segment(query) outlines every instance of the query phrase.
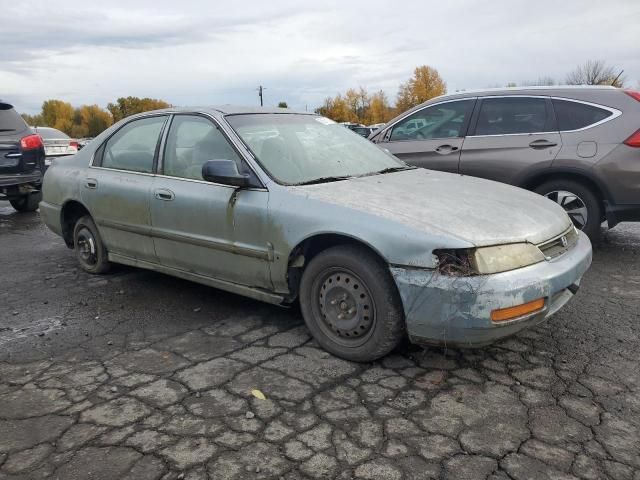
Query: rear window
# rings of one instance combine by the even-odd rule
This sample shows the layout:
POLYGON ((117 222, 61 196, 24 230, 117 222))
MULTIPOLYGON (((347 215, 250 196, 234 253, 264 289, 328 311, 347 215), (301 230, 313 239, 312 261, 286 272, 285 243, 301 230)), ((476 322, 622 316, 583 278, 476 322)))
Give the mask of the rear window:
POLYGON ((547 131, 547 113, 546 102, 545 98, 529 97, 503 97, 501 98, 489 98, 483 99, 476 127, 475 135, 491 135, 514 134, 534 133, 547 131))
POLYGON ((69 139, 70 137, 63 132, 53 128, 39 127, 41 128, 36 128, 37 133, 44 139, 69 139))
POLYGON ((19 114, 15 111, 11 105, 4 103, 0 103, 0 135, 14 134, 12 133, 23 131, 27 126, 25 122, 19 114))
POLYGON ((602 108, 571 101, 552 99, 552 100, 560 132, 561 131, 577 130, 592 125, 605 119, 612 115, 612 112, 602 108))

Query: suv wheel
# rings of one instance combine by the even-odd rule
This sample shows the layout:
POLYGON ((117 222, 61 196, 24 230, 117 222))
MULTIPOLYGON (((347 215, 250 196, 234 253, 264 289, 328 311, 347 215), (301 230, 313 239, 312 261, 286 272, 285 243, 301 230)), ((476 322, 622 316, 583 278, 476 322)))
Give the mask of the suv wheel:
POLYGON ((602 206, 595 193, 588 187, 578 182, 570 180, 552 180, 537 187, 535 191, 562 206, 573 222, 577 229, 581 230, 593 241, 599 240, 600 235, 600 226, 602 222, 603 212, 602 206))
POLYGON ((73 238, 76 255, 82 269, 90 273, 95 274, 105 273, 109 270, 111 265, 108 260, 107 253, 96 226, 91 217, 87 215, 80 218, 75 225, 73 238))
POLYGON ((313 258, 303 273, 300 288, 300 305, 305 322, 313 336, 323 348, 338 356, 349 360, 365 362, 372 361, 389 353, 398 345, 405 335, 405 325, 402 304, 394 282, 387 267, 375 255, 362 248, 350 245, 333 247, 322 252, 313 258))
POLYGON ((42 191, 34 193, 27 194, 17 199, 11 200, 10 202, 14 209, 20 212, 32 212, 38 209, 39 202, 42 200, 42 191))

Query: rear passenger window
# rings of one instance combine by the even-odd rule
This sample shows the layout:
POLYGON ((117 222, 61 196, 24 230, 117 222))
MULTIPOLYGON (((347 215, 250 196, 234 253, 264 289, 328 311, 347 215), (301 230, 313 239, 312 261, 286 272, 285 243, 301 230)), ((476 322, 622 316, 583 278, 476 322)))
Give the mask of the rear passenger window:
POLYGON ((141 119, 130 122, 115 133, 107 142, 105 147, 101 166, 107 168, 119 169, 137 172, 149 173, 153 172, 153 163, 160 133, 167 117, 162 116, 141 119))
POLYGON ((552 101, 560 131, 567 131, 580 129, 592 125, 605 119, 612 115, 610 111, 593 106, 571 101, 553 99, 552 101))
POLYGON ((549 131, 546 101, 544 98, 513 97, 505 98, 489 98, 483 99, 476 126, 475 135, 491 135, 535 133, 549 131))

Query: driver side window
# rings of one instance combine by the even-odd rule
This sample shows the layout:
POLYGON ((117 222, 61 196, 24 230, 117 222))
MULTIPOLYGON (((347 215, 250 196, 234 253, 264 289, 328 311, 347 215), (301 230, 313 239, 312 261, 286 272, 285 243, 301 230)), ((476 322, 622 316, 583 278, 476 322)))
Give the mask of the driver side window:
POLYGON ((464 135, 463 128, 469 115, 470 115, 475 99, 468 99, 466 100, 454 101, 440 104, 424 108, 407 117, 394 126, 388 141, 416 140, 459 137, 464 135))
POLYGON ((202 180, 202 167, 208 160, 234 160, 240 168, 241 163, 240 158, 225 137, 211 121, 203 117, 194 115, 176 115, 172 121, 166 141, 166 145, 163 160, 163 175, 191 179, 202 180))

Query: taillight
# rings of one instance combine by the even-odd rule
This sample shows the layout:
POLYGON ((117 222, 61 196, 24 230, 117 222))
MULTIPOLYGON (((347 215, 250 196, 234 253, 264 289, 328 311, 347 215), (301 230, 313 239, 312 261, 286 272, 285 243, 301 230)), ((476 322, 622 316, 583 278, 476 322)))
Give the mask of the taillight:
POLYGON ((76 141, 71 141, 69 144, 69 146, 74 148, 78 149, 79 143, 76 141))
POLYGON ((24 137, 20 141, 22 150, 31 150, 41 148, 43 147, 43 141, 40 135, 36 134, 32 134, 24 137))
POLYGON ((640 129, 639 129, 626 140, 623 143, 631 147, 635 147, 640 148, 640 129))
POLYGON ((637 101, 640 101, 640 93, 639 91, 629 90, 624 90, 625 93, 633 98, 637 101))

